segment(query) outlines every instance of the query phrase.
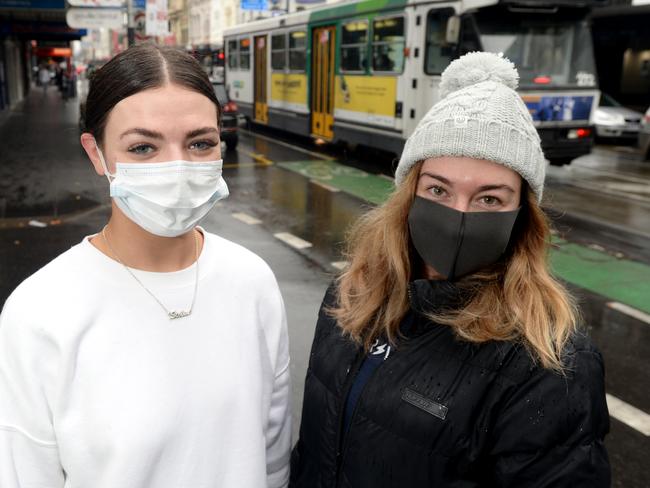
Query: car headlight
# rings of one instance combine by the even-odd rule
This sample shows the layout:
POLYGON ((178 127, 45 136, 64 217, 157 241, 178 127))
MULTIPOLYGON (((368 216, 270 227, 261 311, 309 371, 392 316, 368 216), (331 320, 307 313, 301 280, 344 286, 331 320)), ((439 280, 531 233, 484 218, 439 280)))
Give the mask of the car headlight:
POLYGON ((611 114, 601 110, 597 109, 595 113, 594 123, 601 125, 625 125, 625 119, 623 115, 617 114, 611 114))

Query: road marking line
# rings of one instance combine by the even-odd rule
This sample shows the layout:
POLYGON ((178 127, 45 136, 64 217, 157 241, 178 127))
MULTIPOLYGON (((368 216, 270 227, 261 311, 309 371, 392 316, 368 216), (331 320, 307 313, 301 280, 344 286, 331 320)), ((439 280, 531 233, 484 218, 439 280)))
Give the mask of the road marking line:
POLYGON ((609 302, 605 305, 610 308, 641 321, 647 324, 650 324, 650 315, 642 311, 625 304, 617 302, 609 302))
POLYGON ((39 228, 43 228, 47 227, 47 223, 41 221, 39 220, 33 219, 28 222, 29 227, 30 226, 39 228))
POLYGON ((274 234, 274 237, 297 249, 303 249, 307 248, 312 247, 311 243, 289 233, 278 233, 274 234))
POLYGON ((250 155, 255 161, 264 166, 269 166, 273 165, 273 161, 272 161, 267 158, 262 154, 255 153, 251 153, 250 155))
POLYGON ((340 192, 340 189, 333 187, 314 179, 310 179, 310 182, 313 184, 331 192, 340 192))
POLYGON ((349 262, 347 261, 337 261, 335 262, 331 262, 330 264, 335 268, 339 270, 343 270, 348 266, 349 262))
POLYGON ((232 213, 231 216, 236 219, 249 225, 255 225, 260 224, 263 222, 262 221, 256 218, 245 213, 237 212, 239 213, 232 213))
POLYGON ((270 165, 266 163, 256 162, 258 163, 232 163, 224 164, 223 167, 224 169, 235 168, 256 167, 265 167, 270 165))
POLYGON ((650 436, 650 415, 640 410, 633 406, 626 403, 610 394, 606 394, 606 397, 608 409, 611 416, 624 423, 630 427, 640 432, 646 436, 650 436))

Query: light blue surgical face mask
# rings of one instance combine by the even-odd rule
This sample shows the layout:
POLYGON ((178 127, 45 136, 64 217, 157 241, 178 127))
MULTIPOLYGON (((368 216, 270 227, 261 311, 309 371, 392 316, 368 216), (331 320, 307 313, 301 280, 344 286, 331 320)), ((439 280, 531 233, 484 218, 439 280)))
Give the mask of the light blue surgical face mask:
POLYGON ((203 162, 195 162, 179 160, 159 163, 116 163, 116 170, 114 174, 110 173, 101 150, 97 147, 102 166, 110 183, 110 195, 120 210, 131 220, 150 233, 163 237, 175 237, 188 232, 208 213, 217 202, 230 194, 222 175, 223 160, 203 162))

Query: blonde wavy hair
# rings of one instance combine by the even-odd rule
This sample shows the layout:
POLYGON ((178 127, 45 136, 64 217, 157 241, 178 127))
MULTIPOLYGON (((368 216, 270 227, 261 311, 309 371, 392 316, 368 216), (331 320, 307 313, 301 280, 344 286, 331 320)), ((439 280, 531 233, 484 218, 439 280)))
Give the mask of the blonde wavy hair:
MULTIPOLYGON (((565 288, 551 274, 548 263, 551 233, 549 223, 534 195, 524 184, 521 210, 508 249, 500 262, 478 273, 465 277, 457 282, 463 296, 468 297, 460 309, 430 314, 430 320, 452 327, 459 338, 475 343, 490 341, 520 341, 527 347, 534 360, 540 362, 543 367, 563 372, 562 353, 567 342, 577 327, 579 316, 576 304, 565 288)), ((346 334, 367 349, 379 336, 386 336, 393 344, 399 333, 400 323, 409 309, 408 286, 410 281, 423 277, 423 263, 412 246, 408 226, 408 215, 415 196, 422 161, 414 167, 385 203, 362 216, 348 234, 346 256, 350 263, 346 270, 337 278, 337 303, 328 310, 346 334)))

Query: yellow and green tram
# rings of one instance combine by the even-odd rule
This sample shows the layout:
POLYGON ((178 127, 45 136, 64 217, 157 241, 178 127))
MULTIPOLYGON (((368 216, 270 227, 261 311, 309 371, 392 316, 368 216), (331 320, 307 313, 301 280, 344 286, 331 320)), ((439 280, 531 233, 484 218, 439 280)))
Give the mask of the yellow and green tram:
POLYGON ((365 0, 349 1, 236 26, 225 31, 226 63, 226 81, 230 96, 253 122, 328 141, 366 145, 399 154, 406 139, 426 112, 439 98, 440 75, 450 62, 464 53, 479 50, 502 53, 516 64, 520 74, 520 92, 538 128, 546 154, 553 164, 566 164, 576 157, 589 152, 593 143, 593 119, 599 96, 588 18, 591 10, 607 0, 365 0))

